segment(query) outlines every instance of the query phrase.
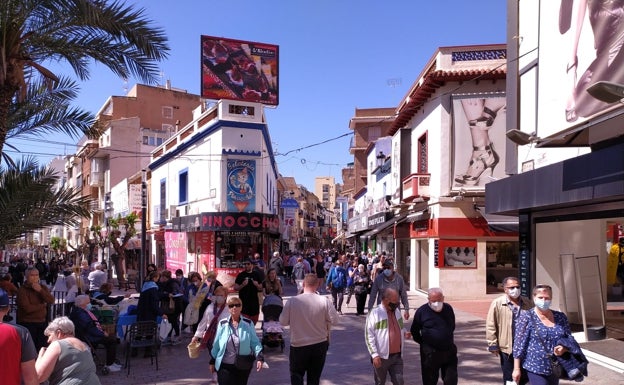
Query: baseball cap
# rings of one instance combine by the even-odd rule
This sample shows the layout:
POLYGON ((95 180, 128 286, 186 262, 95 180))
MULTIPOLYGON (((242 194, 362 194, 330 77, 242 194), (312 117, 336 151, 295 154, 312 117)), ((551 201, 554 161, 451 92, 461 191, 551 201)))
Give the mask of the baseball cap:
POLYGON ((0 290, 0 307, 5 307, 9 306, 9 297, 5 290, 1 289, 0 290))
POLYGON ((393 267, 394 265, 394 264, 392 259, 387 259, 383 262, 382 266, 385 267, 393 267))

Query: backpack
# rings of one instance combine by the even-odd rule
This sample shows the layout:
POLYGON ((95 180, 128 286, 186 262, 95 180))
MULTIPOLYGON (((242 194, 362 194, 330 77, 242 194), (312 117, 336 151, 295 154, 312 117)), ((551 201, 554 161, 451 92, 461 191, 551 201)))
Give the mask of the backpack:
POLYGON ((303 280, 305 275, 304 271, 304 267, 303 263, 298 263, 293 267, 293 271, 292 274, 295 279, 303 280))
POLYGON ((337 289, 341 289, 345 286, 346 278, 343 268, 339 268, 337 266, 334 270, 334 273, 332 279, 332 287, 337 289))

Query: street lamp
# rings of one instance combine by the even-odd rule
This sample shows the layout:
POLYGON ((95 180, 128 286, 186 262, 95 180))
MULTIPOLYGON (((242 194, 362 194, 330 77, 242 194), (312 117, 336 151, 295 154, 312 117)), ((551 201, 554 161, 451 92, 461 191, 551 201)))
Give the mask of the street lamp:
POLYGON ((110 247, 110 241, 109 239, 110 235, 110 231, 109 220, 114 212, 113 203, 111 199, 111 192, 105 193, 104 215, 106 231, 106 236, 104 244, 105 244, 106 250, 107 271, 108 279, 112 279, 112 269, 110 247))
POLYGON ((624 102, 624 85, 612 82, 606 81, 598 81, 587 88, 587 92, 593 97, 599 100, 607 103, 624 102))
POLYGON ((146 233, 147 197, 147 172, 144 168, 142 171, 141 194, 142 201, 141 202, 142 211, 141 220, 141 251, 139 259, 139 264, 138 273, 139 281, 141 284, 144 280, 144 278, 146 255, 145 257, 146 249, 146 233))

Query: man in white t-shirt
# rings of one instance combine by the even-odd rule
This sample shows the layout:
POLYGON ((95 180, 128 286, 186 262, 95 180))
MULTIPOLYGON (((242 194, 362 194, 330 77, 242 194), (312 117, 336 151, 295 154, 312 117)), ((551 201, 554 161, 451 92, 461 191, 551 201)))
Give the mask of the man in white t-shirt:
POLYGON ((102 263, 97 263, 94 270, 88 274, 89 288, 90 291, 96 291, 100 289, 101 285, 107 282, 107 275, 103 268, 102 263))

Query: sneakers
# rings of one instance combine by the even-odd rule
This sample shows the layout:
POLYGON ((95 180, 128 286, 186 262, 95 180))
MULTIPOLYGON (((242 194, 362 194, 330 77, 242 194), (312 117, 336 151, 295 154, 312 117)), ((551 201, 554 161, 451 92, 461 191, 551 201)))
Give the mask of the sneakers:
POLYGON ((114 363, 114 364, 107 366, 108 370, 111 372, 119 372, 122 368, 122 366, 118 364, 114 363))
POLYGON ((171 345, 177 345, 181 343, 181 340, 179 336, 174 336, 176 337, 172 337, 170 341, 171 345))

